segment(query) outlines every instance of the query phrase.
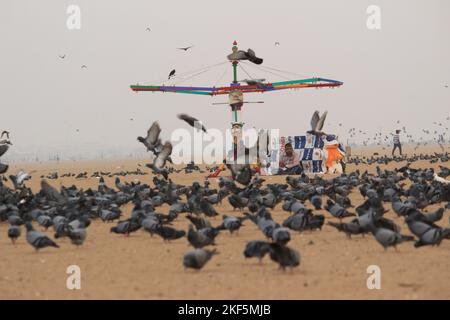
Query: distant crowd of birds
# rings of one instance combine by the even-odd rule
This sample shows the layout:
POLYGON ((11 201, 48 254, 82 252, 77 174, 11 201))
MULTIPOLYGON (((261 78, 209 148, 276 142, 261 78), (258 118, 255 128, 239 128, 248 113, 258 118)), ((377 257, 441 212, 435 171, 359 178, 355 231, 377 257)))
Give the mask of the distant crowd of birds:
POLYGON ((346 163, 358 165, 366 165, 379 164, 387 165, 392 162, 399 163, 405 161, 409 164, 418 161, 427 161, 431 164, 438 163, 438 162, 445 163, 450 160, 450 154, 447 152, 442 153, 422 154, 424 153, 410 155, 396 156, 390 156, 386 155, 380 156, 377 152, 370 156, 349 156, 346 161, 346 163))

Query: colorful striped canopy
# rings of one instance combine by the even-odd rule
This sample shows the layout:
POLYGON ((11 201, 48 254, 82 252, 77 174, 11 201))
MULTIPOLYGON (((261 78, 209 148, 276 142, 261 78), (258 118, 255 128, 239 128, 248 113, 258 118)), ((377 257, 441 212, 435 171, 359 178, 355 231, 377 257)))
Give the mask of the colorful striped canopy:
POLYGON ((228 94, 233 90, 237 89, 245 93, 248 92, 262 92, 287 89, 308 88, 316 87, 314 88, 327 87, 337 87, 342 86, 343 82, 335 80, 320 78, 309 78, 307 79, 295 80, 269 83, 265 83, 253 85, 242 85, 239 83, 235 83, 230 86, 224 87, 202 87, 176 86, 132 85, 129 87, 136 92, 143 91, 164 92, 168 92, 215 96, 213 95, 228 94))

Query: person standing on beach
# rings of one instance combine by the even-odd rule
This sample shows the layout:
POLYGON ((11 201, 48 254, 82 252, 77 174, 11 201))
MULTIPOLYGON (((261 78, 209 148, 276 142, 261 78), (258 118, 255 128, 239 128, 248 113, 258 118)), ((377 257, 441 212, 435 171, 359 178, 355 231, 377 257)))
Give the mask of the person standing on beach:
POLYGON ((393 143, 394 143, 392 151, 392 156, 394 156, 394 153, 397 148, 399 149, 400 156, 402 156, 402 147, 400 141, 400 134, 401 130, 396 130, 394 135, 393 138, 393 143))

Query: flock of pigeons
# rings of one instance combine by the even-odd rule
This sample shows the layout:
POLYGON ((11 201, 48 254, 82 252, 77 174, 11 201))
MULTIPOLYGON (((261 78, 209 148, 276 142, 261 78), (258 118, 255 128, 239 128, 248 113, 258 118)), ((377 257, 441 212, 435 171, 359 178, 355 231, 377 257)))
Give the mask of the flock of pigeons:
MULTIPOLYGON (((404 242, 413 241, 415 247, 439 245, 442 241, 450 239, 450 229, 439 226, 435 223, 443 218, 445 210, 450 208, 450 184, 446 179, 450 174, 450 169, 440 165, 440 173, 430 169, 412 169, 410 164, 421 157, 407 159, 408 165, 390 171, 377 168, 377 174, 362 173, 358 170, 330 179, 317 176, 286 176, 286 183, 265 184, 263 178, 253 172, 248 164, 227 165, 233 177, 219 177, 218 189, 212 188, 207 178, 202 184, 196 181, 189 185, 176 184, 169 177, 172 171, 167 167, 173 146, 167 141, 163 143, 159 136, 161 131, 158 122, 154 122, 145 136, 137 139, 155 156, 153 162, 147 166, 154 171, 153 186, 139 182, 122 182, 119 177, 115 177, 115 188, 108 186, 100 172, 98 188, 83 190, 74 186, 57 189, 42 179, 40 192, 34 193, 26 185, 27 176, 16 176, 13 190, 0 182, 0 221, 9 223, 8 236, 14 244, 21 236, 23 224, 26 230, 26 240, 36 251, 48 247, 59 247, 56 241, 43 232, 35 229, 36 225, 45 230, 52 227, 55 239, 68 238, 73 245, 81 246, 87 237, 87 231, 93 219, 105 222, 118 221, 109 231, 127 236, 140 230, 162 238, 167 243, 184 237, 194 249, 184 254, 182 262, 185 268, 201 269, 219 251, 215 248, 215 239, 222 232, 238 233, 246 221, 255 224, 265 239, 249 241, 243 248, 244 257, 262 259, 267 255, 283 269, 300 266, 300 252, 288 245, 293 232, 321 230, 328 218, 323 214, 325 209, 333 218, 326 224, 349 236, 369 234, 385 249, 396 246, 404 242), (220 224, 214 226, 210 219, 220 215, 220 204, 226 199, 236 211, 236 215, 223 215, 220 224), (385 216, 389 205, 398 216, 403 217, 410 232, 406 235, 396 223, 385 216), (284 220, 278 222, 273 219, 271 211, 279 205, 287 212, 284 220), (173 221, 186 218, 189 222, 188 231, 173 228, 173 221), (357 191, 365 198, 359 205, 352 204, 349 194, 357 191), (129 218, 123 219, 122 206, 129 203, 134 205, 129 218), (428 205, 440 205, 436 212, 426 212, 428 205), (169 206, 167 213, 156 212, 164 203, 169 206)), ((448 153, 423 157, 448 162, 448 153)), ((185 115, 178 117, 193 126, 199 122, 195 118, 185 115)), ((363 159, 368 163, 378 164, 376 159, 363 159)), ((207 131, 203 126, 196 129, 207 131)))

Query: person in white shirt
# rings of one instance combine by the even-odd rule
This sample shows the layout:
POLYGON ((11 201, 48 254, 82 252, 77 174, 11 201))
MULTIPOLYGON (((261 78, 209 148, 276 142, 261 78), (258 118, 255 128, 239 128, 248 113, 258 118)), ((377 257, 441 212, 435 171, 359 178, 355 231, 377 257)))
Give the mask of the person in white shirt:
POLYGON ((300 174, 302 171, 300 164, 299 154, 293 150, 292 144, 288 142, 285 146, 284 153, 280 155, 279 170, 278 174, 300 174))

